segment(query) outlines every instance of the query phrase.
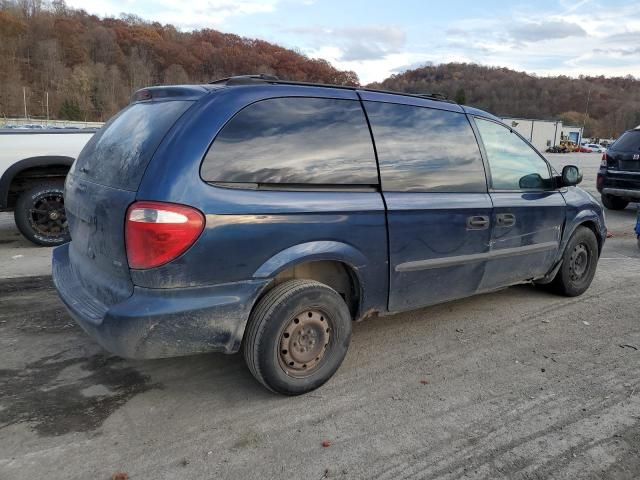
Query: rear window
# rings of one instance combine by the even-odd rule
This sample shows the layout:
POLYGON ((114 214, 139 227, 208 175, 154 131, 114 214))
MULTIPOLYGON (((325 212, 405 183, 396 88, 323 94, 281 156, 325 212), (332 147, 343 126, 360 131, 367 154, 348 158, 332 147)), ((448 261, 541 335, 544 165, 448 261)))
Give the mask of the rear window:
POLYGON ((73 168, 73 173, 103 185, 133 191, 137 190, 145 170, 153 154, 168 131, 175 122, 191 105, 191 101, 166 101, 164 102, 143 102, 130 105, 114 117, 92 137, 80 154, 73 168))
POLYGON ((611 147, 612 150, 624 152, 635 152, 640 150, 640 130, 635 130, 631 131, 628 131, 622 134, 621 136, 611 147))
POLYGON ((371 138, 363 111, 358 101, 338 99, 289 97, 263 100, 247 106, 233 117, 223 128, 215 139, 203 162, 201 173, 202 178, 209 182, 274 185, 297 185, 304 184, 327 185, 370 185, 378 183, 377 171, 371 138))
POLYGON ((454 192, 487 192, 485 173, 479 147, 470 124, 465 114, 422 107, 397 104, 373 102, 364 102, 375 139, 378 156, 383 191, 454 192))

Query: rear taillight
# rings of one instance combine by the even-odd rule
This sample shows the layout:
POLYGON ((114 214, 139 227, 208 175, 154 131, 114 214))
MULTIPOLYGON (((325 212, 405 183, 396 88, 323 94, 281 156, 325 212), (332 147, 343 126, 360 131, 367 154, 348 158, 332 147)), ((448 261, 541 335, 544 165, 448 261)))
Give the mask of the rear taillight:
POLYGON ((607 166, 607 156, 606 152, 604 153, 603 153, 601 161, 601 166, 607 166))
POLYGON ((195 241, 203 231, 205 224, 205 219, 202 213, 194 208, 182 205, 168 203, 147 201, 140 201, 132 204, 127 211, 125 230, 126 249, 129 267, 133 269, 146 269, 156 267, 171 261, 186 251, 195 241))

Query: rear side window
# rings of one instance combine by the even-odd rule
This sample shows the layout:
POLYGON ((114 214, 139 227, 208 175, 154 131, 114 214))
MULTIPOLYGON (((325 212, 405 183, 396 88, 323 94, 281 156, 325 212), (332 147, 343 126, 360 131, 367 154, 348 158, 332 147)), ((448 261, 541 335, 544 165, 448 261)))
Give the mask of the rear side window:
POLYGON ((360 103, 352 100, 289 97, 263 100, 247 106, 233 117, 223 128, 215 139, 203 162, 201 173, 203 180, 211 182, 265 184, 368 185, 378 184, 378 179, 374 153, 370 135, 360 103))
POLYGON ((485 173, 479 148, 474 134, 466 115, 459 113, 406 105, 375 102, 365 102, 365 106, 374 135, 378 157, 383 191, 461 192, 487 192, 485 173))
POLYGON ((621 136, 611 147, 612 150, 624 152, 635 152, 640 151, 640 130, 634 130, 623 133, 621 136))
POLYGON ((168 131, 175 122, 191 105, 191 101, 166 101, 164 102, 146 102, 131 104, 114 117, 95 134, 83 149, 73 167, 73 173, 103 185, 133 191, 137 190, 145 170, 153 154, 168 131))

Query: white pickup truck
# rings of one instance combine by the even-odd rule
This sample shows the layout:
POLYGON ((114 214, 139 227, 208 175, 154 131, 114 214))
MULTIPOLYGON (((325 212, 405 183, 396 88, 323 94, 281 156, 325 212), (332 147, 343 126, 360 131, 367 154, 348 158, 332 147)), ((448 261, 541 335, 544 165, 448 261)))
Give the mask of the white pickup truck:
POLYGON ((13 210, 16 224, 21 233, 27 238, 38 245, 53 246, 69 241, 69 233, 64 210, 63 190, 66 174, 82 149, 94 134, 96 130, 52 129, 1 129, 0 134, 0 211, 13 210))

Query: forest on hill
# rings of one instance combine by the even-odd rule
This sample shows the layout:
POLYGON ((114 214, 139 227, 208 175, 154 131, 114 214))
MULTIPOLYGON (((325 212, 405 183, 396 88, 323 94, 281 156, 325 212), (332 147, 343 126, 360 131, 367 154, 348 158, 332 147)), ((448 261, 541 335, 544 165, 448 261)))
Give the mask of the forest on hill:
POLYGON ((356 85, 359 79, 354 72, 337 70, 325 60, 309 58, 297 52, 257 39, 246 38, 209 29, 181 33, 174 26, 147 22, 135 16, 123 15, 119 18, 101 18, 67 6, 60 0, 49 2, 38 0, 0 0, 0 117, 24 116, 23 91, 25 87, 28 116, 46 116, 46 97, 48 92, 50 118, 104 121, 128 103, 131 93, 141 87, 158 84, 202 83, 236 74, 253 73, 266 73, 293 80, 356 85))
POLYGON ((585 135, 603 138, 615 137, 625 130, 640 125, 640 80, 631 76, 614 78, 582 76, 576 79, 565 76, 541 77, 504 68, 498 68, 462 63, 450 63, 422 67, 391 76, 382 82, 370 85, 370 87, 418 93, 441 93, 454 100, 489 111, 499 116, 507 116, 544 119, 560 119, 569 124, 585 126, 585 135))

